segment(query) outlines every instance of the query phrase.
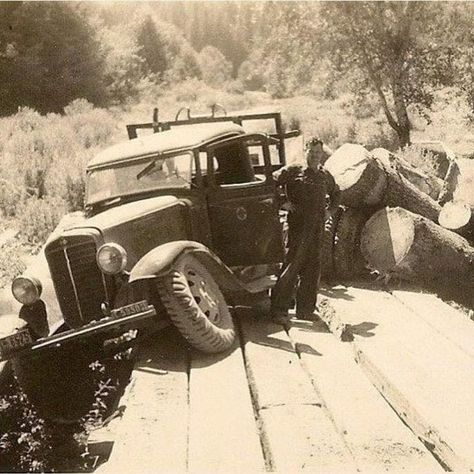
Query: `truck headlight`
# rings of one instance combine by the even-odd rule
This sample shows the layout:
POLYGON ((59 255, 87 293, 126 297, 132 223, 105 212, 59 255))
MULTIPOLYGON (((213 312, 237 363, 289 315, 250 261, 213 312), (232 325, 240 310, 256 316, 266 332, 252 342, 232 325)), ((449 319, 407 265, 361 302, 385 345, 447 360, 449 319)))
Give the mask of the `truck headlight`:
POLYGON ((41 282, 36 278, 24 276, 21 276, 14 279, 12 283, 12 293, 16 300, 22 304, 27 305, 31 305, 40 299, 42 288, 41 282))
POLYGON ((122 272, 125 268, 127 263, 127 254, 124 248, 118 244, 114 243, 108 243, 103 245, 98 249, 96 257, 98 266, 104 273, 112 275, 122 272))

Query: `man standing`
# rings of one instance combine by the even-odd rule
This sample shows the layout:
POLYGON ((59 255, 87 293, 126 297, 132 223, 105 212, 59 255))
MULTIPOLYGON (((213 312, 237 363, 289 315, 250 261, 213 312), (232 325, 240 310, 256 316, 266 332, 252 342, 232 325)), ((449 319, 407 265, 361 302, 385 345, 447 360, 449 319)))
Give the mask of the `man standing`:
POLYGON ((273 173, 276 184, 284 188, 287 200, 286 207, 288 211, 288 233, 287 254, 277 282, 271 294, 271 310, 273 321, 280 323, 288 323, 290 318, 288 314, 296 291, 296 315, 298 319, 313 319, 319 287, 321 272, 321 253, 322 241, 328 206, 328 195, 332 206, 337 206, 338 189, 332 177, 322 166, 332 152, 320 139, 313 138, 306 145, 306 156, 307 166, 297 165, 288 165, 273 173))

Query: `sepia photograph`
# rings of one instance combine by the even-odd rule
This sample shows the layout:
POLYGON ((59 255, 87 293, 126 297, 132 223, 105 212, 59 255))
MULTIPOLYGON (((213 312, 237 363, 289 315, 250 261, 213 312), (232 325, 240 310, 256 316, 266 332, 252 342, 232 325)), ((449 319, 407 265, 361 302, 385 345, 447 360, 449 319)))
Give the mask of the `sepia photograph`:
POLYGON ((474 59, 474 1, 271 1, 267 0, 39 1, 0 1, 0 473, 82 472, 103 474, 236 473, 473 472, 474 468, 474 59))

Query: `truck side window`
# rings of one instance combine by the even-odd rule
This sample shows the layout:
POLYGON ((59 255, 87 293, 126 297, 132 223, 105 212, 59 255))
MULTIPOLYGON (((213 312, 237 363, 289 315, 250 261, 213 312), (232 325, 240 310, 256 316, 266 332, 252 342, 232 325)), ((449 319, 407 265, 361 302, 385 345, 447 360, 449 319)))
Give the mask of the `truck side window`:
POLYGON ((216 172, 216 181, 220 184, 233 184, 251 182, 255 181, 255 176, 246 144, 241 141, 216 149, 214 155, 218 165, 216 172))

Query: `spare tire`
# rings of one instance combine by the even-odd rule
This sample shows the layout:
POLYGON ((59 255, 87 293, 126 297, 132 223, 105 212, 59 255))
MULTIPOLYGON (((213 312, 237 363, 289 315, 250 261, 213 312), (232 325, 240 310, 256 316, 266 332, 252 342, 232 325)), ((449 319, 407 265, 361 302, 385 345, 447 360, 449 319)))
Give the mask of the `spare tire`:
POLYGON ((178 259, 170 273, 158 279, 158 290, 163 304, 171 320, 183 337, 188 341, 190 345, 203 352, 210 353, 217 353, 229 349, 235 341, 235 330, 231 314, 224 297, 217 283, 209 271, 194 256, 187 254, 178 259))

